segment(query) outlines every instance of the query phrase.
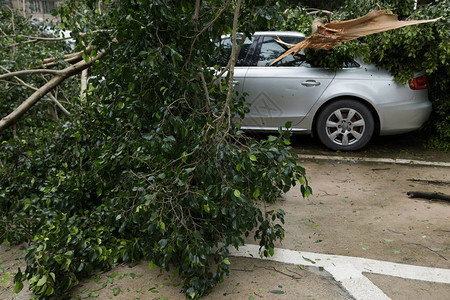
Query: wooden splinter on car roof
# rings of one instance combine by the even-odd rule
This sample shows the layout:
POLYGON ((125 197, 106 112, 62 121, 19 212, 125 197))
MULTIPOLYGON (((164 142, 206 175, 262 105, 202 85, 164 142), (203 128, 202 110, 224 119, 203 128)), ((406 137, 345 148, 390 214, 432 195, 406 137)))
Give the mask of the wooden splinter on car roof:
POLYGON ((388 14, 386 10, 376 10, 369 13, 362 17, 345 21, 334 21, 317 27, 317 33, 311 35, 301 42, 295 45, 285 43, 279 40, 276 41, 291 47, 282 55, 273 61, 270 65, 272 65, 290 54, 295 55, 306 48, 329 50, 334 47, 339 45, 343 42, 349 41, 354 39, 372 34, 417 24, 424 23, 434 22, 443 17, 430 20, 421 20, 399 21, 396 14, 388 14))

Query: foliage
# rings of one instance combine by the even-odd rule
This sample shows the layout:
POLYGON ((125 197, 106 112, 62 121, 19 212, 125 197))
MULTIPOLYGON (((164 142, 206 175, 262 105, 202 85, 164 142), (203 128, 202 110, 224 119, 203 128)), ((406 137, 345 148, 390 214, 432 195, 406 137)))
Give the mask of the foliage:
MULTIPOLYGON (((226 7, 222 1, 203 1, 196 19, 194 1, 134 1, 122 0, 113 2, 69 1, 61 7, 63 26, 70 29, 78 44, 91 44, 108 51, 108 56, 94 66, 86 100, 77 100, 80 106, 60 124, 19 126, 16 139, 9 132, 3 133, 0 176, 0 243, 33 240, 26 258, 28 267, 15 276, 16 292, 27 280, 32 291, 43 299, 53 295, 62 298, 83 277, 105 269, 121 261, 148 260, 150 269, 157 265, 167 270, 171 269, 184 278, 183 292, 189 297, 196 298, 209 292, 229 271, 228 246, 238 247, 244 244, 244 238, 253 235, 261 247, 262 255, 273 255, 275 241, 284 237, 284 211, 267 209, 266 203, 274 201, 298 182, 303 195, 311 193, 305 178, 305 170, 296 164, 295 155, 289 152, 289 133, 283 133, 258 141, 243 135, 233 117, 243 116, 245 108, 242 98, 229 98, 226 79, 220 85, 208 63, 216 50, 214 44, 223 33, 230 33, 236 2, 226 7)), ((267 1, 243 1, 239 23, 241 32, 250 32, 260 24, 267 24, 278 5, 267 1)))
MULTIPOLYGON (((374 9, 390 9, 399 16, 399 20, 410 19, 430 19, 442 16, 443 18, 434 23, 411 26, 365 37, 358 40, 345 43, 329 51, 319 50, 320 51, 306 50, 307 58, 319 66, 339 69, 349 57, 364 57, 366 61, 374 63, 390 71, 399 82, 405 83, 414 76, 415 71, 422 70, 429 75, 429 95, 434 107, 427 129, 427 135, 431 135, 430 143, 435 147, 450 150, 450 105, 448 99, 450 80, 450 37, 450 1, 446 0, 440 1, 421 6, 415 11, 413 0, 403 1, 394 0, 388 1, 366 1, 352 0, 347 2, 339 11, 334 11, 333 20, 345 20, 359 17, 374 9)), ((314 16, 306 16, 304 8, 288 10, 283 23, 272 26, 277 29, 302 31, 309 35, 309 27, 314 16)))

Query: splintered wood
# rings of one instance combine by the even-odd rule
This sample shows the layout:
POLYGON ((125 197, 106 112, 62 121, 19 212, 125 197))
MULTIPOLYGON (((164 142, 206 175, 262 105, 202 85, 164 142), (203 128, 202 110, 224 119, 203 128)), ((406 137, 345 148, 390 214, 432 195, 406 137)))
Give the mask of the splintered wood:
MULTIPOLYGON (((317 33, 313 34, 301 42, 295 45, 288 44, 291 47, 287 51, 272 62, 271 65, 291 54, 295 55, 299 52, 307 48, 329 50, 334 47, 339 45, 343 42, 349 41, 354 39, 372 34, 386 31, 417 24, 434 22, 440 19, 441 17, 429 20, 421 20, 399 21, 397 15, 387 13, 387 10, 376 10, 369 13, 362 17, 345 21, 334 21, 317 27, 317 33)), ((276 41, 286 44, 279 40, 276 41)))

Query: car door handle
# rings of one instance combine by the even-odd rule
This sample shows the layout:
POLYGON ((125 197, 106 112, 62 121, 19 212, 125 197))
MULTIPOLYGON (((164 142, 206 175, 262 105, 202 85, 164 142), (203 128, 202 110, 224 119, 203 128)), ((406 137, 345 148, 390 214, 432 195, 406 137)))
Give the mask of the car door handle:
POLYGON ((321 83, 314 80, 305 80, 307 81, 303 81, 301 84, 304 86, 311 87, 315 86, 319 86, 320 84, 321 83))
POLYGON ((233 86, 237 86, 241 83, 239 81, 233 81, 233 86))

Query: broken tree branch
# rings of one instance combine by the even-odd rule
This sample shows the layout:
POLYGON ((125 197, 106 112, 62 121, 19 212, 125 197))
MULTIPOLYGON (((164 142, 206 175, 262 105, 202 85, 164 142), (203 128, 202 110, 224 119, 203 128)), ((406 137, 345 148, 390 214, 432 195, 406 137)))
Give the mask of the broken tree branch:
MULTIPOLYGON (((48 95, 48 96, 66 115, 70 115, 70 112, 65 109, 62 105, 57 99, 58 98, 54 97, 50 92, 48 95)), ((20 84, 21 85, 33 90, 35 91, 39 90, 37 88, 30 85, 29 85, 22 80, 16 76, 13 75, 14 79, 16 79, 20 84)), ((0 66, 1 69, 10 73, 4 74, 7 75, 12 74, 18 72, 10 72, 5 68, 2 66, 0 66)), ((56 75, 58 73, 52 73, 56 75)), ((1 75, 0 77, 1 79, 1 75)))
POLYGON ((362 17, 345 21, 335 21, 322 25, 317 26, 317 33, 311 35, 291 48, 272 62, 271 65, 291 54, 296 55, 301 51, 306 49, 329 50, 336 46, 338 46, 342 43, 361 37, 376 33, 387 31, 411 25, 433 22, 437 22, 441 17, 429 20, 421 20, 399 21, 396 14, 388 14, 387 10, 380 10, 378 11, 372 11, 362 17))
POLYGON ((100 51, 96 57, 92 58, 87 62, 83 60, 62 70, 58 71, 58 74, 56 75, 44 85, 38 89, 29 97, 23 102, 11 113, 5 117, 0 120, 0 131, 4 130, 17 122, 32 106, 66 79, 74 75, 79 73, 85 69, 90 67, 93 63, 101 58, 106 55, 106 51, 100 51))
MULTIPOLYGON (((92 52, 95 48, 91 46, 90 46, 83 50, 78 52, 65 55, 63 60, 68 63, 75 63, 81 60, 82 60, 83 56, 84 53, 88 53, 92 52)), ((61 60, 59 59, 61 58, 48 58, 43 60, 43 66, 48 68, 51 67, 58 65, 57 61, 61 60)))
POLYGON ((5 35, 1 37, 10 38, 16 37, 19 38, 25 38, 33 40, 46 41, 60 41, 70 39, 72 39, 72 37, 63 37, 59 38, 49 37, 28 36, 29 35, 5 35))
MULTIPOLYGON (((46 74, 57 75, 59 71, 58 70, 42 69, 31 69, 27 70, 23 70, 19 71, 11 72, 8 71, 8 73, 0 75, 0 79, 4 79, 8 78, 13 77, 24 75, 41 74, 46 74)), ((5 71, 7 70, 4 67, 0 66, 1 69, 5 71)))
POLYGON ((408 191, 407 194, 409 198, 421 198, 431 200, 440 200, 449 201, 450 203, 450 195, 438 192, 430 192, 412 191, 408 191))

